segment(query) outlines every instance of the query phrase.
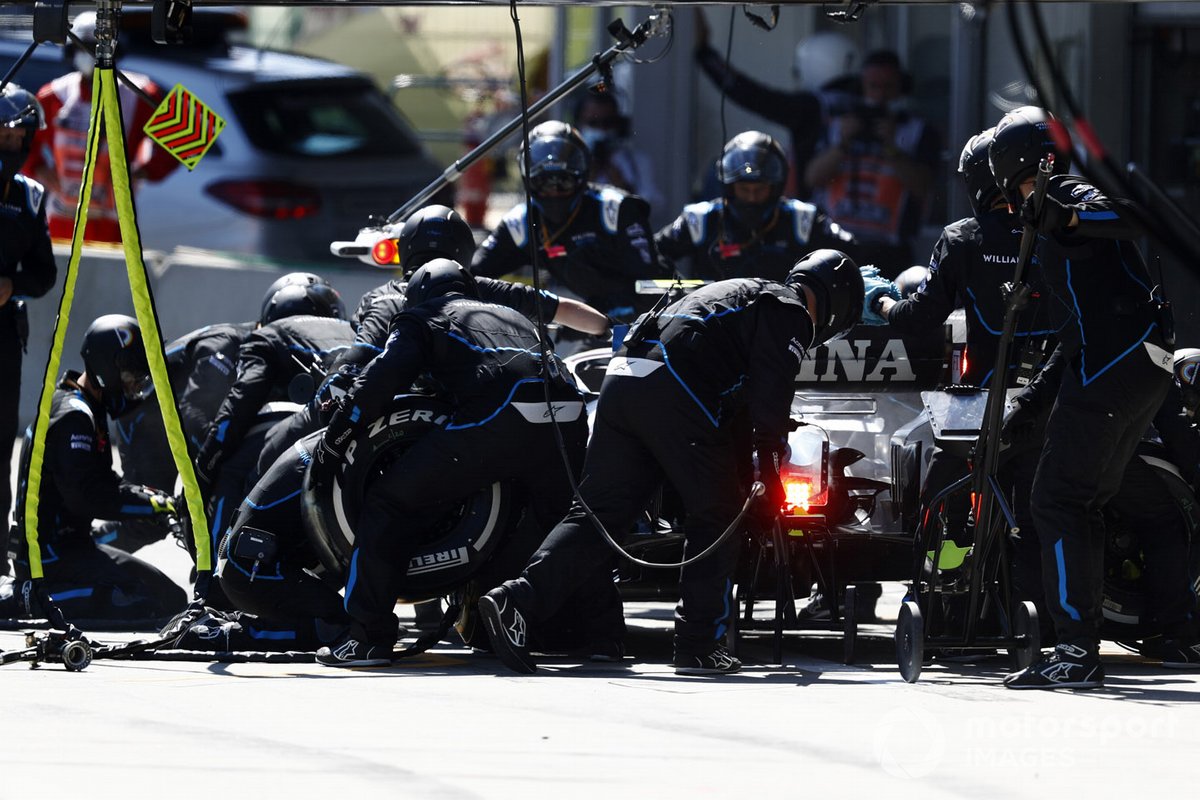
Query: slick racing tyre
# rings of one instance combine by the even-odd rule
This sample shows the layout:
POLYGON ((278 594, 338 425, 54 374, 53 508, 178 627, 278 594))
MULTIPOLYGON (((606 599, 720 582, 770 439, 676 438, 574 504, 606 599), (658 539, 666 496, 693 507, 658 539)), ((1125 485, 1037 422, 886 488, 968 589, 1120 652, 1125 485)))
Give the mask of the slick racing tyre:
MULTIPOLYGON (((445 424, 451 407, 436 398, 419 395, 398 395, 387 413, 364 427, 348 448, 346 458, 334 468, 313 462, 305 477, 301 503, 308 537, 326 570, 344 580, 354 548, 354 524, 358 518, 366 491, 387 466, 403 455, 421 436, 445 424)), ((506 483, 498 482, 446 508, 426 531, 405 531, 405 535, 419 535, 421 543, 410 561, 398 600, 411 602, 443 596, 465 584, 489 558, 507 527, 512 490, 506 483)))
MULTIPOLYGON (((1146 584, 1155 577, 1147 573, 1140 538, 1158 534, 1158 530, 1142 530, 1137 521, 1121 515, 1111 504, 1104 511, 1106 541, 1102 636, 1107 640, 1128 641, 1150 635, 1150 610, 1147 600, 1146 584)), ((1187 538, 1186 550, 1179 557, 1187 559, 1188 576, 1194 593, 1200 582, 1200 512, 1195 495, 1173 464, 1167 461, 1161 449, 1141 445, 1135 458, 1141 458, 1164 484, 1172 502, 1182 519, 1187 538)))

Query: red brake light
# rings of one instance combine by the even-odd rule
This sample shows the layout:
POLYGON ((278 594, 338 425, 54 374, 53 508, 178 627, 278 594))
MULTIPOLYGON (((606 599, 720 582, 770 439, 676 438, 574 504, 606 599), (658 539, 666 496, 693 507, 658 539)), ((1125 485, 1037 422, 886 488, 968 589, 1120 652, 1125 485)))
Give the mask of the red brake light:
POLYGON ((372 249, 372 257, 376 264, 383 265, 399 264, 399 249, 397 240, 389 238, 378 240, 372 249))
POLYGON ((827 498, 825 491, 815 492, 813 481, 807 477, 791 476, 784 476, 782 481, 785 494, 785 507, 798 509, 806 514, 812 506, 821 506, 825 505, 827 498))
POLYGON ((271 180, 230 180, 209 184, 204 190, 214 198, 252 216, 266 219, 287 220, 303 219, 317 212, 320 206, 320 196, 316 189, 287 181, 271 180))

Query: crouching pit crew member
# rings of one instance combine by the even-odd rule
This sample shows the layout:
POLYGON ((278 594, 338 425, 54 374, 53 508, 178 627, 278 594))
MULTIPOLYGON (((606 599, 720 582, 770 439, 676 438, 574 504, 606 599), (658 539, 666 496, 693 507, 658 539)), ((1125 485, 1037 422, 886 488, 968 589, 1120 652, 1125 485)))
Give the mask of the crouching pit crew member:
POLYGON ((207 435, 195 458, 196 473, 206 498, 214 547, 227 530, 229 521, 251 486, 267 427, 257 426, 259 412, 268 401, 287 400, 292 381, 301 376, 308 376, 314 384, 323 377, 330 362, 353 341, 353 332, 345 318, 339 294, 328 283, 308 282, 284 284, 265 298, 259 328, 250 333, 239 347, 236 376, 207 431, 207 435))
MULTIPOLYGON (((343 395, 366 364, 384 349, 393 317, 404 310, 407 280, 415 270, 432 260, 441 258, 468 264, 475 250, 474 237, 470 227, 457 212, 445 206, 431 205, 417 211, 405 222, 399 237, 399 253, 402 276, 364 293, 350 320, 356 331, 353 343, 338 355, 330 372, 311 402, 293 416, 276 425, 268 432, 258 463, 258 472, 264 475, 280 454, 296 441, 326 425, 332 412, 331 398, 343 395)), ((609 332, 609 320, 605 315, 584 303, 523 284, 489 278, 475 277, 479 299, 513 308, 531 319, 536 319, 539 311, 544 319, 585 334, 600 336, 609 332)))
MULTIPOLYGON (((475 280, 459 263, 439 258, 416 270, 406 288, 406 309, 394 318, 385 350, 366 367, 336 411, 314 455, 321 465, 336 466, 344 460, 357 433, 382 415, 395 394, 406 391, 423 372, 452 404, 453 412, 445 426, 429 432, 391 463, 367 489, 358 523, 345 594, 345 607, 354 622, 349 636, 336 646, 319 649, 318 662, 333 666, 370 666, 390 663, 399 624, 393 610, 409 560, 430 511, 438 504, 463 498, 497 480, 511 479, 528 495, 531 515, 542 531, 548 530, 567 510, 572 492, 552 421, 558 421, 569 458, 577 465, 586 444, 587 423, 581 396, 555 357, 545 364, 534 325, 515 310, 478 300, 475 280)), ((623 623, 617 611, 610 637, 623 638, 623 623)))
MULTIPOLYGON (((529 630, 540 625, 574 595, 603 592, 612 579, 604 568, 611 551, 582 505, 617 539, 624 536, 664 478, 676 489, 686 512, 686 557, 712 546, 738 515, 750 488, 751 447, 756 448, 766 496, 756 501, 774 518, 784 499, 777 468, 785 451, 794 379, 806 350, 845 333, 860 319, 864 285, 857 265, 840 251, 818 250, 797 263, 782 284, 754 278, 728 280, 705 286, 661 311, 641 316, 610 365, 601 392, 580 486, 581 498, 534 555, 521 576, 486 594, 478 603, 494 650, 510 669, 528 674, 536 669, 527 645, 529 630)), ((722 645, 732 611, 731 582, 739 544, 732 538, 708 556, 682 569, 675 625, 674 666, 680 674, 718 674, 738 671, 741 663, 722 645)))
POLYGON ((223 536, 218 553, 217 575, 223 593, 236 611, 232 613, 212 609, 182 632, 177 646, 185 649, 248 650, 289 650, 312 651, 345 638, 351 625, 335 583, 318 576, 320 561, 308 542, 299 495, 319 433, 314 433, 293 444, 290 458, 279 458, 259 479, 233 517, 229 532, 223 536))
MULTIPOLYGON (((38 534, 46 591, 71 622, 142 624, 153 622, 160 625, 187 604, 186 592, 155 567, 115 548, 93 542, 91 534, 92 520, 165 518, 175 512, 170 498, 155 489, 125 483, 113 470, 107 423, 110 415, 117 416, 147 397, 152 385, 140 330, 135 320, 125 315, 106 315, 95 320, 85 334, 81 352, 85 372, 67 371, 53 396, 45 442, 45 452, 39 489, 38 534)), ((17 540, 16 576, 19 590, 30 579, 28 543, 24 535, 24 491, 18 497, 15 532, 17 540)), ((5 616, 25 618, 45 615, 32 592, 18 590, 8 602, 5 616)), ((27 434, 20 462, 21 489, 28 485, 32 444, 31 436, 27 434)))
MULTIPOLYGON (((1200 617, 1197 613, 1197 599, 1192 582, 1190 551, 1194 552, 1188 524, 1166 481, 1138 453, 1128 461, 1118 490, 1106 508, 1107 513, 1136 532, 1144 568, 1145 601, 1150 635, 1138 646, 1142 655, 1169 668, 1200 669, 1200 617)), ((1192 420, 1196 407, 1196 397, 1183 390, 1195 378, 1196 368, 1200 363, 1200 351, 1189 348, 1173 353, 1175 381, 1169 385, 1165 402, 1155 415, 1151 433, 1161 441, 1169 464, 1175 467, 1194 495, 1198 486, 1197 471, 1200 466, 1200 435, 1192 420)))

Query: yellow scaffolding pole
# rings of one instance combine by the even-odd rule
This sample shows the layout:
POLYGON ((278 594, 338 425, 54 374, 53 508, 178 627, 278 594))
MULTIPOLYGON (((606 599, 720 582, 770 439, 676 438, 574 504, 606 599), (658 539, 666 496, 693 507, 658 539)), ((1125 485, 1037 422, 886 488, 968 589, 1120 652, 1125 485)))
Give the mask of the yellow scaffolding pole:
POLYGON ((38 510, 48 419, 74 296, 96 160, 103 131, 107 140, 113 188, 127 270, 135 312, 140 327, 172 457, 182 480, 196 551, 198 578, 196 585, 197 596, 202 596, 212 571, 208 525, 203 510, 203 504, 168 377, 161 332, 143 258, 124 144, 124 130, 115 69, 99 67, 93 72, 92 105, 86 146, 83 179, 75 220, 72 246, 33 430, 25 502, 24 522, 31 578, 39 582, 44 576, 38 539, 39 521, 38 510))

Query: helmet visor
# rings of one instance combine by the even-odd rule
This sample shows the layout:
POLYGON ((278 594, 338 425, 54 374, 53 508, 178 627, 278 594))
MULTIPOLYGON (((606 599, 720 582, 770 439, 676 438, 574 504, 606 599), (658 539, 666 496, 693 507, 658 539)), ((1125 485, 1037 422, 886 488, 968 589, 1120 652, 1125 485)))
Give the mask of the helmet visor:
POLYGON ((121 370, 120 375, 122 393, 126 400, 133 401, 141 401, 148 397, 153 391, 153 380, 150 374, 139 371, 121 370))
POLYGON ((137 348, 128 347, 121 350, 114 359, 119 386, 109 388, 109 391, 119 391, 127 401, 136 402, 143 400, 153 391, 153 382, 148 363, 140 344, 137 348))
POLYGON ((744 181, 755 181, 781 185, 785 180, 784 165, 776 158, 769 157, 767 153, 757 149, 733 149, 723 155, 719 166, 721 183, 728 184, 744 181))
POLYGON ((535 180, 543 173, 571 173, 581 180, 588 174, 588 160, 586 152, 573 141, 565 138, 548 137, 529 141, 529 167, 528 174, 531 181, 535 180))
POLYGON ((578 192, 582 186, 583 180, 579 175, 563 170, 552 171, 545 169, 530 179, 530 185, 532 190, 536 195, 558 197, 571 196, 578 192))

